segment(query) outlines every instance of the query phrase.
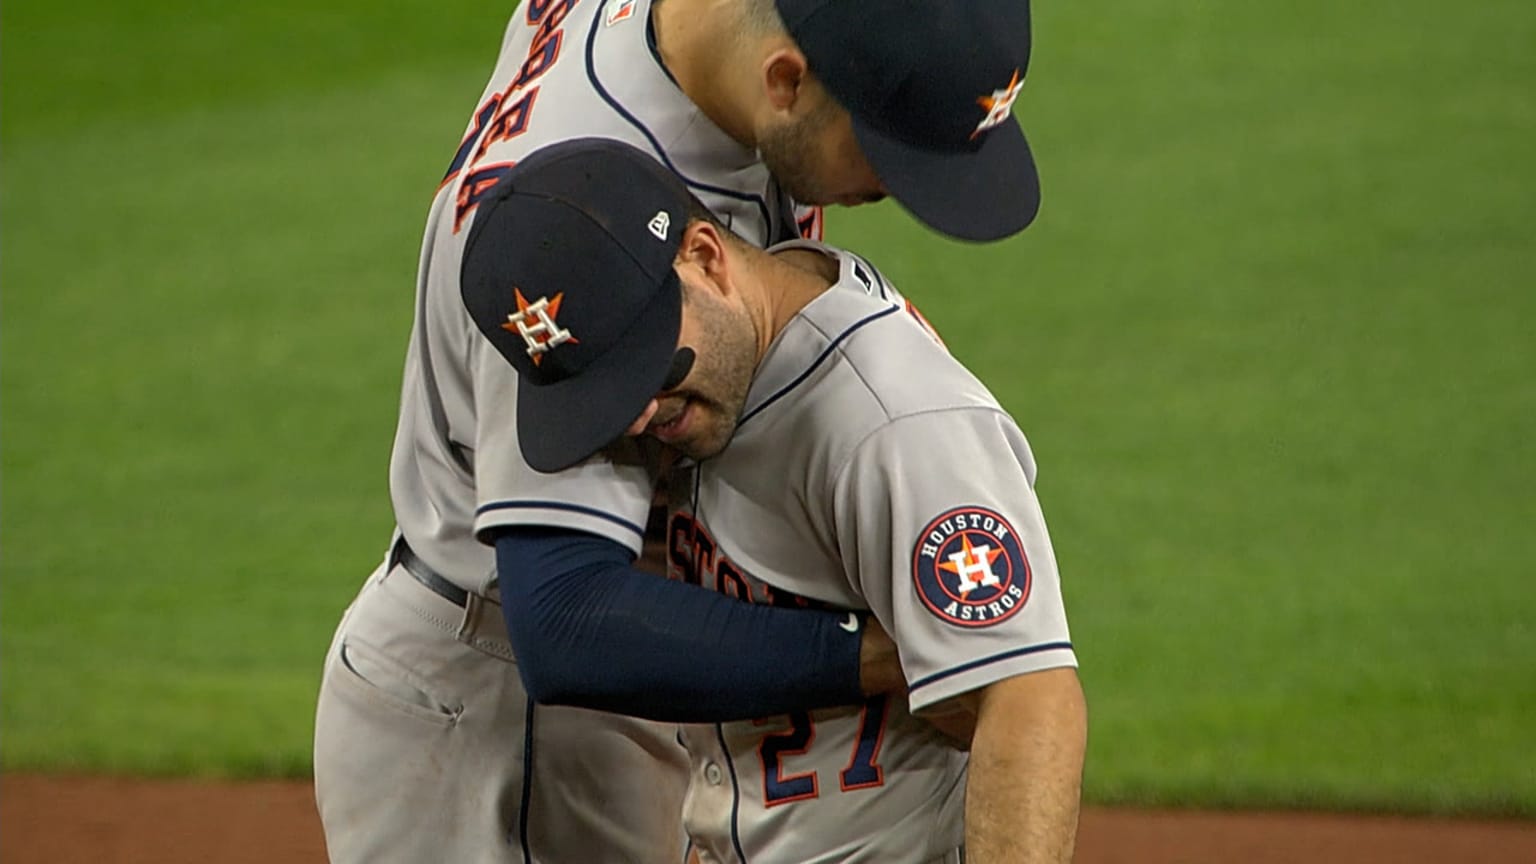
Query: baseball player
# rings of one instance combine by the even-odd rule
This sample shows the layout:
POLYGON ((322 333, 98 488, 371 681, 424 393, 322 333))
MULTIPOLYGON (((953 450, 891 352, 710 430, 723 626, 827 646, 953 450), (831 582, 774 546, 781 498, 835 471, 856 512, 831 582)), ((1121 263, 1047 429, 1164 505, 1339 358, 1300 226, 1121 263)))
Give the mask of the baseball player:
POLYGON ((1052 549, 1034 489, 1035 459, 1017 425, 876 269, 860 257, 802 240, 761 251, 730 236, 665 168, 632 147, 596 139, 567 142, 538 153, 494 190, 466 253, 462 294, 481 332, 522 375, 516 415, 521 451, 533 467, 553 472, 584 463, 621 435, 646 435, 686 458, 670 472, 669 575, 756 604, 870 610, 894 634, 910 693, 764 718, 682 728, 692 767, 684 822, 700 862, 974 862, 1071 860, 1087 724, 1052 549), (955 712, 975 715, 969 758, 917 717, 955 712), (529 310, 558 296, 559 311, 530 316, 529 310))
MULTIPOLYGON (((673 727, 586 710, 618 708, 651 719, 714 721, 846 703, 894 684, 876 629, 827 610, 756 607, 634 569, 657 475, 642 452, 545 475, 524 462, 516 442, 516 374, 479 338, 458 297, 465 241, 495 183, 542 145, 584 135, 625 141, 661 160, 731 229, 759 245, 820 230, 818 212, 794 204, 856 203, 890 194, 927 224, 954 236, 983 240, 1014 233, 1033 219, 1039 200, 1033 162, 1009 111, 1028 57, 1028 16, 1017 0, 948 5, 862 0, 525 0, 506 30, 498 60, 429 209, 389 481, 397 527, 387 555, 344 614, 328 653, 317 706, 315 749, 316 799, 332 861, 676 861, 681 847, 680 806, 686 775, 673 727), (884 25, 867 19, 877 5, 891 12, 884 25)), ((533 329, 559 316, 558 296, 528 309, 533 329)))

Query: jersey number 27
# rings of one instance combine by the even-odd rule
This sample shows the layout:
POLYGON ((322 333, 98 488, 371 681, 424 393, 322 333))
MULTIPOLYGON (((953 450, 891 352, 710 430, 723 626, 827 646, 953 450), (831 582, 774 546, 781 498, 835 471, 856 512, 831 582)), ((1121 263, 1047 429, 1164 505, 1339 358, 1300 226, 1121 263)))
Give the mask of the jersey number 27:
MULTIPOLYGON (((805 754, 815 742, 815 725, 808 712, 790 713, 791 729, 765 735, 759 746, 764 782, 764 806, 769 807, 794 801, 815 798, 819 795, 819 776, 816 770, 785 776, 783 761, 786 757, 805 754)), ((860 717, 860 731, 847 766, 839 772, 840 788, 844 791, 878 787, 883 784, 883 771, 877 761, 888 712, 888 698, 882 695, 871 698, 865 702, 860 717)))

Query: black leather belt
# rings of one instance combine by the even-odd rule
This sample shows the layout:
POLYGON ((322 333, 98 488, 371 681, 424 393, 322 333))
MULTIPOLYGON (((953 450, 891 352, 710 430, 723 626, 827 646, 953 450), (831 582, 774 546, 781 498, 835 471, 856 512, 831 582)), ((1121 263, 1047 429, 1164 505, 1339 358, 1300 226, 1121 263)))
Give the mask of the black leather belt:
POLYGON ((396 543, 395 554, 396 560, 413 578, 433 592, 463 609, 468 606, 470 593, 436 572, 416 555, 402 538, 396 543))

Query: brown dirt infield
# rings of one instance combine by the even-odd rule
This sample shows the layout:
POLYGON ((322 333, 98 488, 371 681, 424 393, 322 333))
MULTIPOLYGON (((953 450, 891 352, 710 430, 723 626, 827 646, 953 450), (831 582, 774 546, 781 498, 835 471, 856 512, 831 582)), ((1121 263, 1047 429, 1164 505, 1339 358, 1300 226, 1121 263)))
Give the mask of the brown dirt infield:
MULTIPOLYGON (((8 864, 208 864, 319 863, 326 860, 309 784, 301 782, 226 783, 6 774, 0 777, 0 860, 8 864)), ((1139 811, 1090 808, 1082 815, 1078 864, 1415 864, 1529 864, 1536 861, 1536 823, 1414 819, 1326 814, 1139 811)))

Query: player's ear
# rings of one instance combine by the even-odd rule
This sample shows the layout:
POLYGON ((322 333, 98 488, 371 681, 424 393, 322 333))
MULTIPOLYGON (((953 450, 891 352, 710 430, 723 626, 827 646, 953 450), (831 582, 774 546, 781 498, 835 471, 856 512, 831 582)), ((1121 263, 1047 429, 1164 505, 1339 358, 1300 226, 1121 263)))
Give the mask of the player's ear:
POLYGON ((711 288, 723 296, 731 293, 728 241, 720 227, 704 219, 692 219, 686 228, 677 254, 678 262, 695 270, 703 275, 711 288))
POLYGON ((792 112, 799 99, 808 75, 808 65, 805 56, 791 44, 774 48, 765 58, 761 67, 762 84, 769 106, 776 112, 792 112))

